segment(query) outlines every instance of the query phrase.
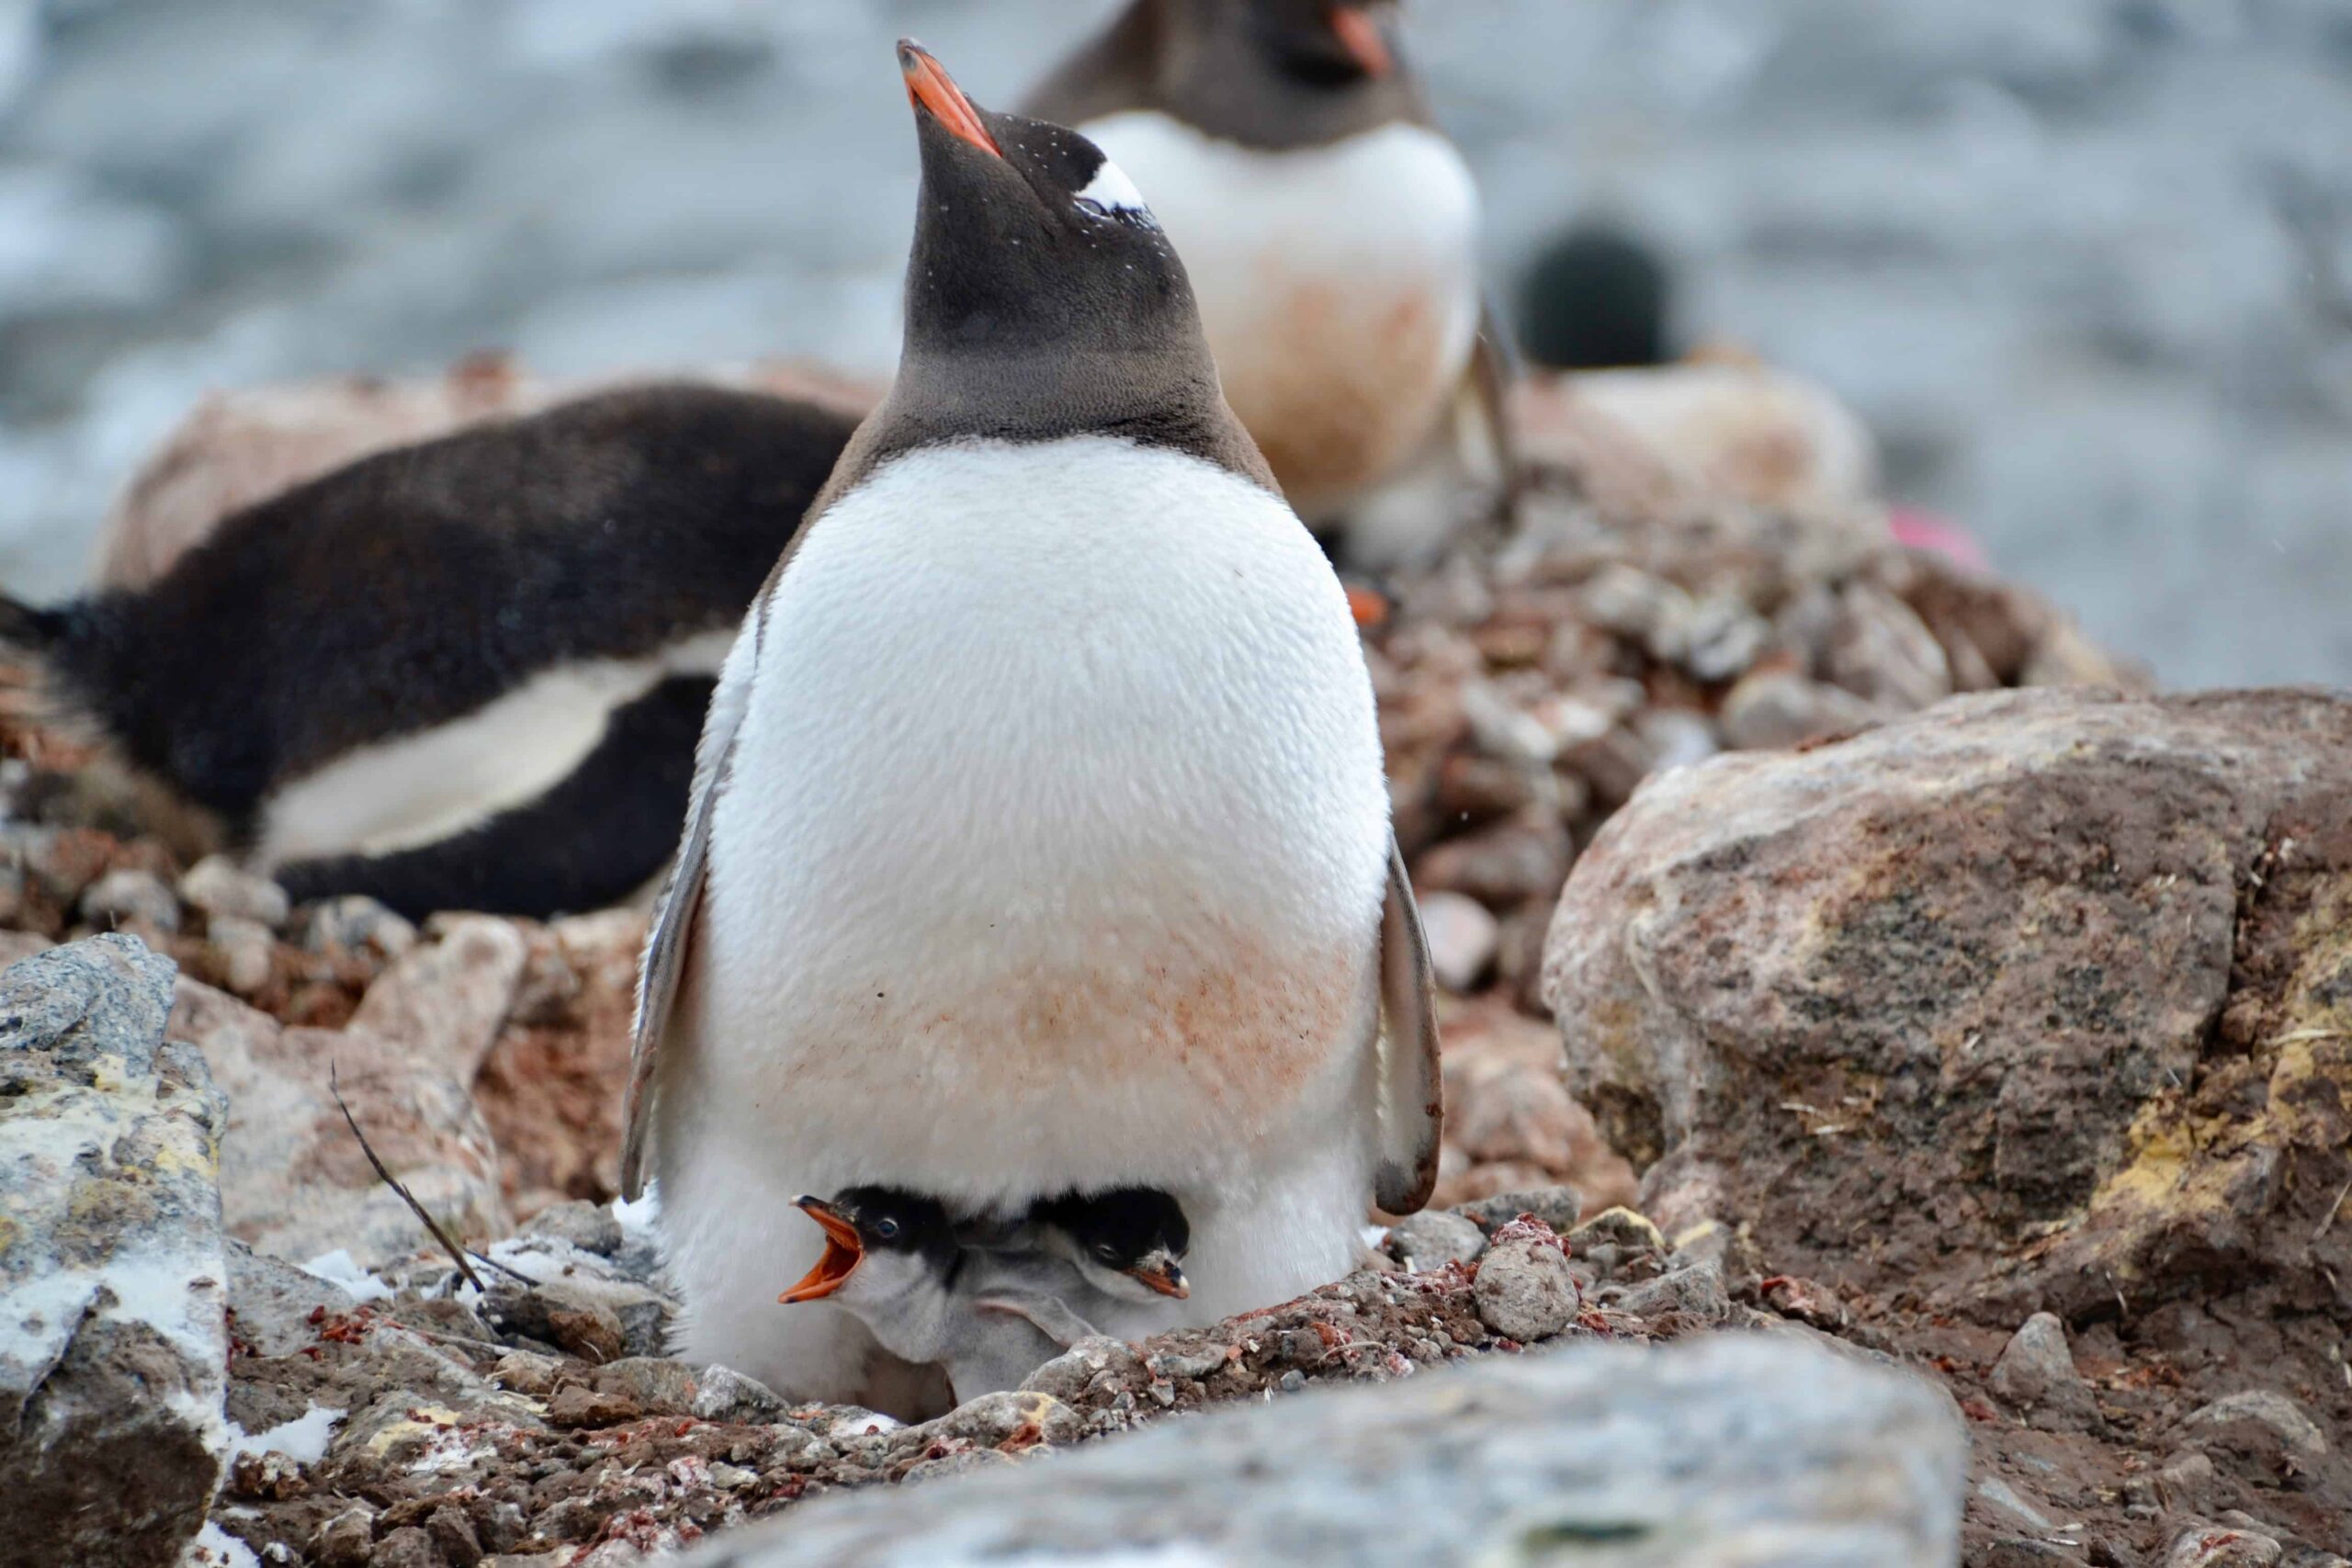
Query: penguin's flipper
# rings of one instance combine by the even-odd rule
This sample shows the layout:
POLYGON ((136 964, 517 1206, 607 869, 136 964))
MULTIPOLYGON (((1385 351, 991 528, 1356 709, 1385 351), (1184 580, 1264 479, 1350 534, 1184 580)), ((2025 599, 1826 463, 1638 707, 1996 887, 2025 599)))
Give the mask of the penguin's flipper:
POLYGON ((775 581, 758 597, 721 670, 697 746, 694 778, 677 858, 656 907, 640 970, 638 1002, 633 1021, 631 1060, 625 1101, 625 1127, 620 1184, 624 1197, 633 1201, 643 1194, 656 1077, 671 1016, 691 953, 694 930, 699 913, 716 803, 729 778, 736 736, 748 705, 760 638, 758 633, 775 581))
POLYGON ((973 1307, 976 1312, 1017 1316, 1026 1320, 1065 1350, 1081 1339, 1097 1336, 1099 1331, 1058 1298, 1040 1292, 1013 1294, 995 1292, 974 1299, 973 1307))
POLYGON ((1442 1092, 1431 961, 1404 860, 1392 834, 1379 958, 1382 1005, 1380 1038, 1374 1043, 1382 1052, 1379 1156, 1374 1198, 1383 1211, 1399 1216, 1416 1213, 1425 1205, 1436 1183, 1442 1120, 1442 1092))
POLYGON ((1499 515, 1515 523, 1531 479, 1510 419, 1510 394, 1520 375, 1520 366, 1500 317, 1490 296, 1482 299, 1478 332, 1475 341, 1466 388, 1473 417, 1500 472, 1501 488, 1499 515))

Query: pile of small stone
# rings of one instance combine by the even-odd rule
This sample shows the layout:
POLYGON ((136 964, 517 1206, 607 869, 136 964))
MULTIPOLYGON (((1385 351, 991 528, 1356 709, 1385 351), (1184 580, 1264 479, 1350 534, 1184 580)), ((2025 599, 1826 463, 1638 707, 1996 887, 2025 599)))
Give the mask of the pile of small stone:
POLYGON ((1497 977, 1532 1011, 1543 1011, 1532 990, 1545 925, 1574 856, 1646 776, 1726 750, 1795 748, 1927 706, 1955 693, 2033 684, 2142 685, 2144 678, 2093 648, 2072 621, 2033 592, 1893 543, 1881 514, 1868 510, 1773 512, 1723 494, 1657 494, 1605 471, 1623 449, 1599 446, 1583 467, 1547 466, 1508 537, 1470 537, 1434 570, 1398 581, 1396 613, 1368 637, 1400 843, 1408 853, 1442 984, 1465 992, 1497 977))
POLYGON ((219 854, 199 858, 184 870, 164 839, 85 826, 60 826, 13 817, 0 823, 0 950, 13 959, 54 943, 113 930, 130 933, 178 963, 184 975, 249 1001, 288 1022, 334 1027, 345 1021, 373 979, 418 941, 414 924, 374 900, 356 896, 294 908, 283 887, 219 854))
POLYGON ((1129 1343, 1091 1338, 1037 1371, 1021 1392, 985 1395, 919 1426, 849 1406, 791 1406, 749 1378, 662 1358, 662 1336, 675 1310, 643 1231, 583 1202, 552 1207, 474 1267, 488 1289, 466 1286, 447 1260, 424 1259, 381 1275, 321 1266, 342 1282, 244 1249, 232 1249, 229 1415, 241 1435, 212 1521, 267 1562, 308 1562, 327 1568, 470 1568, 505 1559, 584 1567, 625 1562, 829 1491, 1009 1466, 1183 1411, 1295 1393, 1321 1382, 1391 1381, 1467 1358, 1595 1337, 1641 1344, 1757 1314, 1731 1303, 1713 1257, 1676 1255, 1643 1219, 1616 1210, 1577 1227, 1578 1195, 1554 1188, 1419 1215, 1387 1231, 1358 1273, 1297 1299, 1216 1325, 1129 1343))

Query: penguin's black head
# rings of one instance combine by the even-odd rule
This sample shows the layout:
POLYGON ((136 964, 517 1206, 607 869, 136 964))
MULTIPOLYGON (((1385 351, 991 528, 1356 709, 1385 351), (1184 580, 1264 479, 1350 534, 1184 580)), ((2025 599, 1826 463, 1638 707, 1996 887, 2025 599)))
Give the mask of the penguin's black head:
POLYGON ((959 1251, 949 1215, 939 1201, 899 1189, 861 1185, 844 1190, 829 1201, 807 1195, 794 1201, 825 1233, 827 1250, 808 1273, 778 1299, 788 1303, 834 1295, 861 1277, 879 1271, 889 1283, 920 1273, 944 1277, 956 1263, 959 1251))
POLYGON ((1184 1297, 1190 1293, 1180 1262, 1189 1247, 1189 1222, 1175 1199, 1157 1189, 1127 1188, 1090 1194, 1069 1193, 1039 1201, 1031 1212, 1035 1220, 1060 1230, 1069 1244, 1073 1260, 1091 1281, 1117 1294, 1133 1295, 1136 1292, 1119 1281, 1131 1281, 1153 1295, 1184 1297))
POLYGON ((918 126, 922 168, 922 197, 908 280, 906 351, 910 362, 996 362, 1014 374, 992 378, 1001 391, 1017 391, 1021 369, 1065 365, 1072 355, 1171 356, 1196 373, 1214 375, 1183 267, 1134 185, 1091 141, 1063 127, 979 108, 966 96, 932 55, 910 40, 900 40, 898 55, 918 126))
POLYGON ((1343 89, 1394 77, 1399 69, 1395 33, 1397 6, 1394 0, 1189 0, 1196 8, 1227 14, 1224 25, 1238 27, 1283 76, 1300 85, 1325 89, 1343 89))

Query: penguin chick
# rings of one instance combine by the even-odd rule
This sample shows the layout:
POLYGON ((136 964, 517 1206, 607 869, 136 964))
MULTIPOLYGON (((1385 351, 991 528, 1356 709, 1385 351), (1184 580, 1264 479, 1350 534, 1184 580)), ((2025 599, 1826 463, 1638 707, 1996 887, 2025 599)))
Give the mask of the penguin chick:
POLYGON ((1030 1225, 1041 1248, 1069 1262, 1089 1286, 1109 1296, 1147 1303, 1157 1297, 1188 1298, 1192 1292, 1180 1265, 1190 1242, 1190 1226, 1180 1204, 1165 1191, 1144 1188, 1125 1188, 1092 1194, 1067 1193, 1037 1202, 1030 1209, 1030 1225))
POLYGON ((794 1201, 825 1233, 825 1252, 805 1276, 777 1299, 786 1304, 827 1301, 857 1317, 883 1349, 909 1363, 942 1367, 958 1401, 1018 1385, 1031 1371, 1094 1329, 1080 1313, 1091 1292, 1077 1271, 1060 1259, 1035 1253, 966 1249, 943 1204, 935 1199, 890 1187, 859 1185, 827 1200, 805 1195, 794 1201))
POLYGON ((154 582, 40 609, 0 595, 0 640, 33 656, 50 705, 206 825, 190 847, 242 850, 299 899, 365 893, 415 919, 447 908, 543 917, 624 899, 660 871, 688 797, 695 736, 732 632, 848 440, 851 416, 815 402, 707 387, 666 384, 614 391, 366 457, 242 510, 154 582))

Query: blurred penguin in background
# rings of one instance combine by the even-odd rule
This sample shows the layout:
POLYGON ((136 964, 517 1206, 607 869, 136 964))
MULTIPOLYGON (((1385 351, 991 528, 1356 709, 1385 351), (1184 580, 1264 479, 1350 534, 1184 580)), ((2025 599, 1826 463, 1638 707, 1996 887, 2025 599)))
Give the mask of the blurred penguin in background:
POLYGON ((846 445, 855 416, 826 402, 677 383, 619 389, 366 457, 236 512, 143 588, 106 588, 61 604, 39 607, 0 594, 0 643, 28 658, 50 714, 93 741, 178 824, 182 853, 231 850, 280 881, 297 900, 365 894, 413 919, 453 908, 542 918, 620 902, 652 881, 676 843, 704 713, 736 626, 846 445))
POLYGON ((1479 200, 1468 164, 1435 122, 1402 44, 1396 0, 1135 0, 1102 34, 1064 62, 1023 103, 1024 113, 1077 128, 1128 172, 1185 258, 1227 399, 1257 442, 1292 505, 1351 569, 1376 570, 1431 556, 1464 513, 1430 491, 1460 491, 1470 468, 1497 468, 1508 492, 1516 460, 1504 423, 1508 348, 1483 310, 1478 263, 1479 200), (1375 503, 1400 485, 1416 492, 1400 506, 1375 503))

